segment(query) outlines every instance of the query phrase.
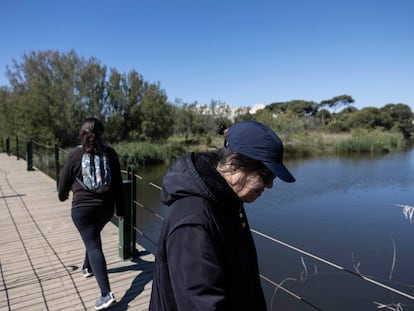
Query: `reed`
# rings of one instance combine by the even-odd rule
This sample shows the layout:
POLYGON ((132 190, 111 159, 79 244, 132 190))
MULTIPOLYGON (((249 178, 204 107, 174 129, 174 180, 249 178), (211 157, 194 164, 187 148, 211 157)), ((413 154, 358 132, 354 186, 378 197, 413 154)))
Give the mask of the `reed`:
POLYGON ((351 132, 351 137, 335 142, 335 147, 336 153, 386 153, 393 151, 400 150, 404 147, 402 135, 396 132, 370 131, 360 129, 351 132))
MULTIPOLYGON (((396 132, 391 132, 360 130, 353 130, 355 131, 344 133, 328 133, 311 131, 295 133, 281 136, 284 143, 284 156, 291 158, 304 158, 313 156, 343 154, 358 153, 385 153, 402 149, 405 145, 401 134, 396 132)), ((212 150, 216 150, 223 146, 224 137, 220 136, 195 136, 190 139, 179 136, 173 136, 165 143, 134 142, 128 143, 121 143, 114 146, 120 157, 121 165, 138 164, 147 165, 170 162, 186 152, 195 151, 195 152, 212 150)))
POLYGON ((407 220, 411 221, 409 222, 411 223, 413 222, 414 208, 414 207, 409 205, 404 205, 398 204, 396 205, 403 208, 403 214, 407 220))
POLYGON ((406 145, 401 133, 397 132, 386 132, 379 130, 370 131, 362 129, 358 129, 350 132, 342 133, 306 132, 291 134, 281 138, 285 142, 285 154, 291 157, 302 157, 324 155, 346 154, 355 153, 366 153, 377 154, 386 153, 394 151, 402 150, 406 145))
POLYGON ((117 152, 119 157, 120 162, 122 167, 125 167, 131 164, 150 165, 162 163, 175 159, 186 152, 185 148, 182 144, 174 142, 170 143, 161 143, 139 142, 135 143, 131 142, 132 143, 121 143, 113 146, 117 152))

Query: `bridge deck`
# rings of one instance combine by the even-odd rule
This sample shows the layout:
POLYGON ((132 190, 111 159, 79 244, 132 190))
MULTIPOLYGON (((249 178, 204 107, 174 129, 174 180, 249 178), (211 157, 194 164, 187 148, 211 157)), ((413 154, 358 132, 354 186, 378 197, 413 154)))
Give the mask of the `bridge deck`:
MULTIPOLYGON (((55 181, 40 171, 26 171, 26 161, 0 153, 0 273, 1 277, 0 290, 0 310, 94 310, 94 302, 101 293, 93 277, 85 279, 81 273, 81 266, 84 254, 84 247, 70 217, 70 200, 62 203, 58 201, 55 181)), ((118 256, 118 228, 110 222, 101 233, 109 272, 111 287, 118 302, 111 310, 148 310, 154 261, 154 257, 139 245, 140 257, 132 260, 124 261, 118 256)))

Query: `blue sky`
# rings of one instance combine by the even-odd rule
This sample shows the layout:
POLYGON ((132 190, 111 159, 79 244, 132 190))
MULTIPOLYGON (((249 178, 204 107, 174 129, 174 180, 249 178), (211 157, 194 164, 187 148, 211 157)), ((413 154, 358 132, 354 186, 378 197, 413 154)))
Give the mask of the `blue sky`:
POLYGON ((389 103, 405 103, 414 110, 414 1, 410 0, 236 0, 119 0, 115 1, 75 0, 68 1, 50 0, 0 0, 0 85, 7 85, 6 65, 12 65, 13 58, 19 63, 26 52, 51 49, 66 53, 73 48, 79 56, 86 58, 94 57, 109 68, 113 67, 124 74, 135 68, 148 82, 159 82, 172 103, 178 98, 187 103, 209 104, 213 99, 228 104, 232 107, 245 107, 260 103, 266 104, 297 99, 319 102, 343 94, 352 95, 357 108, 372 106, 381 107, 389 103))

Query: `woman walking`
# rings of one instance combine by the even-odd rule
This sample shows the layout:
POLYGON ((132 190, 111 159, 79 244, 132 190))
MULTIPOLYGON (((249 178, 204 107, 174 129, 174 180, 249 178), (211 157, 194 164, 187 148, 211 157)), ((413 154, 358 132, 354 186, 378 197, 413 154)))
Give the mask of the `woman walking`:
POLYGON ((74 148, 69 154, 60 175, 58 190, 59 201, 65 201, 69 196, 69 192, 73 191, 71 215, 72 219, 82 238, 86 251, 82 269, 83 277, 95 277, 101 292, 100 297, 96 300, 95 310, 103 310, 116 303, 115 297, 111 291, 108 277, 106 260, 102 249, 101 232, 104 227, 113 217, 115 205, 117 216, 123 216, 124 203, 122 185, 122 179, 118 157, 114 149, 103 144, 102 136, 104 128, 101 122, 95 118, 88 118, 83 123, 80 129, 81 146, 74 148))

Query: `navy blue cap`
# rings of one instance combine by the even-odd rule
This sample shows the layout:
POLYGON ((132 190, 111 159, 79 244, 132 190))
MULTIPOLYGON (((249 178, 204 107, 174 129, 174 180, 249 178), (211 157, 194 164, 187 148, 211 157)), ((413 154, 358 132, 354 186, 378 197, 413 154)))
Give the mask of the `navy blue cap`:
POLYGON ((230 149, 233 151, 260 161, 279 178, 286 182, 293 182, 296 180, 284 165, 283 162, 283 144, 281 140, 272 129, 262 123, 255 121, 245 121, 234 124, 227 130, 225 142, 225 147, 230 149))

